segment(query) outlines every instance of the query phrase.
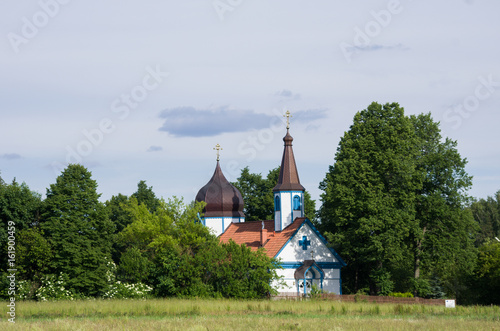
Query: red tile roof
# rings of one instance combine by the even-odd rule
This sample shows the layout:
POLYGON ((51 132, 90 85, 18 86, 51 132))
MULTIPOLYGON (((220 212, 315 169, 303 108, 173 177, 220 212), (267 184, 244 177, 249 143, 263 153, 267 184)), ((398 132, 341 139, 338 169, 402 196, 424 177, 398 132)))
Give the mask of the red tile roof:
POLYGON ((254 251, 261 247, 265 248, 266 252, 269 257, 274 257, 294 234, 306 219, 307 218, 296 218, 292 223, 280 232, 274 232, 274 220, 259 221, 255 222, 231 223, 224 233, 220 235, 220 241, 226 243, 231 239, 239 245, 244 243, 254 251), (264 228, 267 232, 267 240, 262 247, 260 240, 261 240, 262 222, 264 222, 264 228))

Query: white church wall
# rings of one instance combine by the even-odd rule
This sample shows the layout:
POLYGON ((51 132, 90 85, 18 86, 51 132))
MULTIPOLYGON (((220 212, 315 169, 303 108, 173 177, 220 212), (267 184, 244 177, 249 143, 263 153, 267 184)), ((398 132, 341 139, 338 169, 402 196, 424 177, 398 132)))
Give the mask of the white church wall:
POLYGON ((323 290, 330 293, 341 294, 340 266, 338 265, 339 261, 317 234, 306 222, 298 231, 277 256, 286 268, 278 273, 284 276, 284 281, 288 287, 281 288, 279 292, 297 292, 296 281, 294 277, 295 270, 299 267, 304 260, 311 260, 311 252, 314 251, 313 256, 316 263, 320 266, 324 273, 323 284, 323 290), (304 245, 308 248, 303 250, 304 245), (304 236, 306 241, 304 243, 304 236))
POLYGON ((291 192, 278 192, 274 194, 280 196, 280 212, 275 213, 276 218, 275 219, 275 231, 280 231, 290 224, 291 224, 292 220, 292 209, 291 198, 292 200, 291 192))
POLYGON ((295 269, 279 269, 281 270, 277 270, 277 272, 278 276, 282 276, 281 282, 285 284, 280 284, 280 286, 276 286, 278 285, 275 280, 272 285, 273 287, 277 287, 279 292, 296 292, 296 289, 294 275, 295 269))
MULTIPOLYGON (((285 284, 278 285, 276 281, 272 285, 277 287, 279 292, 293 293, 297 293, 297 281, 294 277, 295 272, 296 268, 287 268, 276 271, 278 275, 283 277, 281 281, 285 284)), ((330 293, 341 294, 341 286, 340 273, 339 269, 332 269, 322 268, 324 272, 323 287, 323 291, 330 293)), ((320 289, 320 280, 315 278, 314 282, 320 289)))
POLYGON ((222 218, 210 217, 211 218, 206 218, 204 219, 205 223, 205 226, 213 230, 214 234, 217 236, 218 236, 223 233, 224 229, 225 230, 222 225, 222 218))
POLYGON ((214 234, 218 236, 224 232, 229 226, 231 223, 235 223, 244 222, 244 218, 240 218, 236 217, 237 218, 229 217, 206 217, 204 220, 205 226, 206 226, 213 230, 214 234))

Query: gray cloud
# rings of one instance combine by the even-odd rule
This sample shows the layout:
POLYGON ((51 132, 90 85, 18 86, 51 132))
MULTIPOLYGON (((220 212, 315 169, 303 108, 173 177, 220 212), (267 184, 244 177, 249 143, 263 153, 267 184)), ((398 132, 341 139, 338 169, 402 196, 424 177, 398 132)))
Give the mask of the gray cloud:
POLYGON ((294 93, 291 91, 287 89, 283 89, 283 90, 276 92, 275 95, 278 96, 286 98, 292 98, 296 100, 298 100, 301 98, 300 94, 296 93, 294 93))
POLYGON ((147 151, 148 152, 156 152, 161 151, 164 149, 160 146, 155 146, 153 145, 149 147, 147 151))
POLYGON ((273 117, 265 114, 259 114, 249 110, 241 110, 229 109, 226 107, 220 107, 216 109, 196 109, 192 107, 178 107, 165 110, 161 112, 160 117, 165 119, 164 123, 158 130, 167 132, 175 136, 181 137, 186 136, 194 137, 213 136, 228 132, 242 132, 254 129, 260 129, 269 126, 273 117))
POLYGON ((327 109, 308 109, 306 110, 301 110, 294 113, 292 113, 293 118, 297 121, 301 123, 308 123, 319 119, 323 119, 327 117, 326 113, 327 109))
MULTIPOLYGON (((256 113, 250 110, 238 110, 222 107, 215 109, 204 110, 191 107, 176 107, 178 108, 167 109, 161 112, 160 117, 165 119, 164 123, 158 130, 167 132, 175 136, 182 137, 194 137, 213 136, 224 133, 231 132, 243 132, 255 129, 260 129, 268 127, 274 123, 273 119, 277 115, 271 115, 256 113)), ((293 120, 299 123, 308 123, 318 119, 327 118, 326 109, 309 109, 292 112, 293 120)))
POLYGON ((0 155, 0 158, 8 160, 13 160, 22 158, 22 156, 16 153, 5 153, 7 154, 0 155))

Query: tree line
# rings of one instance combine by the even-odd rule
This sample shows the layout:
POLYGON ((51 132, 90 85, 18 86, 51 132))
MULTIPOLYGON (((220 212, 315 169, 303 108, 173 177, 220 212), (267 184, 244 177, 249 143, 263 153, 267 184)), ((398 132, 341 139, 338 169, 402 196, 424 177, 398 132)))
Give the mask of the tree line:
MULTIPOLYGON (((187 204, 175 197, 166 201, 158 198, 150 187, 143 181, 139 182, 137 191, 129 197, 119 194, 104 203, 100 202, 96 181, 92 179, 90 172, 83 165, 73 164, 67 167, 50 187, 44 200, 24 183, 19 185, 15 180, 10 184, 0 181, 0 215, 3 225, 0 231, 0 243, 3 252, 7 252, 7 224, 15 223, 15 261, 18 298, 42 300, 86 298, 90 297, 115 298, 171 297, 214 297, 259 298, 275 293, 275 289, 270 285, 276 277, 277 264, 261 250, 254 252, 245 246, 233 242, 223 243, 198 221, 204 206, 203 201, 187 204)), ((8 255, 0 255, 2 283, 0 294, 3 298, 9 298, 8 255)))
MULTIPOLYGON (((495 196, 477 200, 467 195, 473 179, 465 170, 467 160, 457 152, 457 142, 441 136, 439 125, 429 114, 407 116, 398 103, 384 104, 373 103, 354 116, 353 123, 340 140, 334 160, 319 187, 322 191, 318 210, 309 193, 305 192, 305 212, 348 265, 342 269, 343 294, 387 295, 392 292, 410 292, 414 295, 427 298, 453 297, 466 304, 500 304, 500 244, 494 238, 500 236, 500 190, 495 196)), ((268 258, 263 251, 253 252, 243 245, 222 244, 198 220, 204 203, 185 203, 179 199, 160 200, 144 181, 139 182, 137 191, 130 196, 119 194, 104 203, 99 202, 96 182, 82 165, 69 165, 47 190, 47 197, 43 200, 25 184, 0 182, 0 216, 4 226, 0 230, 0 246, 6 252, 8 221, 15 222, 17 263, 22 295, 26 298, 110 297, 175 296, 240 297, 262 297, 273 293, 272 281, 277 279, 276 272, 278 261, 268 258), (57 285, 60 291, 51 290, 49 283, 57 285)), ((273 219, 273 189, 279 175, 279 167, 273 169, 265 176, 253 173, 246 166, 233 184, 243 193, 247 221, 273 219)), ((2 281, 6 281, 7 255, 1 255, 2 281)), ((6 298, 6 285, 0 289, 0 295, 6 298)))

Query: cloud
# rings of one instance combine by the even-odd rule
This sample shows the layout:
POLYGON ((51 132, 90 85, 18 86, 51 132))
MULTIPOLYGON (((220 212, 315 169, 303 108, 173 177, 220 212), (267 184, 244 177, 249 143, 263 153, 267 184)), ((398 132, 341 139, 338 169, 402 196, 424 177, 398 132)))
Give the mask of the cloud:
POLYGON ((156 152, 161 151, 164 149, 160 146, 155 146, 153 145, 149 147, 147 151, 148 152, 156 152))
POLYGON ((196 109, 193 107, 179 107, 175 108, 167 109, 161 112, 160 117, 165 119, 164 123, 158 130, 167 132, 175 136, 182 137, 196 137, 213 136, 229 132, 243 132, 254 129, 259 129, 267 127, 271 124, 273 116, 258 113, 248 110, 242 110, 230 109, 226 107, 220 107, 216 109, 196 109))
POLYGON ((294 93, 291 91, 287 89, 283 89, 283 90, 276 92, 275 95, 278 96, 286 98, 291 98, 297 100, 298 100, 301 98, 300 94, 296 93, 294 93))
POLYGON ((13 160, 22 158, 22 156, 16 153, 5 153, 7 154, 0 155, 0 158, 8 160, 13 160))
POLYGON ((319 119, 323 119, 327 117, 327 109, 308 109, 306 110, 301 110, 296 112, 292 114, 296 121, 303 123, 308 123, 319 119))
MULTIPOLYGON (((176 107, 178 108, 167 109, 161 112, 160 117, 165 119, 164 123, 158 130, 166 132, 178 137, 194 137, 215 136, 223 133, 236 132, 243 132, 255 129, 257 130, 269 127, 275 122, 274 119, 277 115, 271 115, 256 113, 250 110, 240 110, 230 109, 226 107, 220 107, 216 109, 196 109, 193 107, 176 107)), ((293 120, 297 123, 307 123, 327 117, 326 109, 307 109, 298 111, 292 113, 293 120)), ((158 146, 151 146, 148 151, 157 151, 151 149, 158 146)))
POLYGON ((405 51, 410 49, 406 46, 405 46, 400 43, 397 44, 393 45, 387 45, 373 44, 365 46, 356 46, 348 47, 347 50, 351 52, 370 52, 384 50, 385 50, 405 51))

